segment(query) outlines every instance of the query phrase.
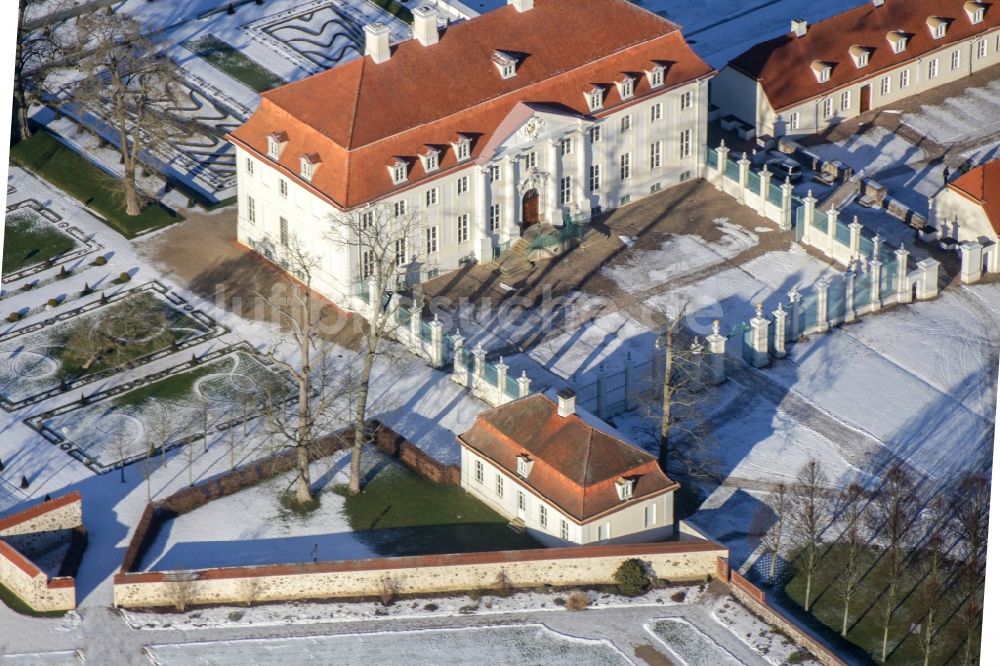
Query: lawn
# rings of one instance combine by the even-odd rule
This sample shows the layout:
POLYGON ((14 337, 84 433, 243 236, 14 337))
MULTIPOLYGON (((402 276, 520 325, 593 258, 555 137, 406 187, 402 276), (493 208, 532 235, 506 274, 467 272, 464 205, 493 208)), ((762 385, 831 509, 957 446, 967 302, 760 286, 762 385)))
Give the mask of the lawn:
POLYGON ((263 92, 286 82, 269 70, 255 62, 227 43, 210 34, 196 40, 184 43, 183 46, 231 77, 242 82, 255 91, 263 92))
POLYGON ((375 551, 386 556, 414 555, 540 548, 540 544, 526 534, 518 534, 507 526, 507 520, 457 486, 437 485, 396 462, 392 462, 380 467, 374 477, 367 481, 359 495, 350 496, 342 485, 333 490, 345 496, 344 513, 356 535, 375 551))
POLYGON ((127 215, 114 178, 62 143, 45 130, 38 131, 30 138, 11 147, 10 158, 13 162, 33 172, 78 200, 104 218, 107 224, 126 237, 131 238, 143 232, 169 225, 182 219, 179 215, 157 203, 151 203, 137 216, 127 215))
POLYGON ((410 10, 396 0, 373 0, 374 3, 393 16, 409 24, 413 25, 413 16, 410 10))
POLYGON ((3 252, 3 273, 8 274, 49 260, 76 249, 77 242, 31 209, 21 209, 8 213, 5 222, 5 234, 3 252))
MULTIPOLYGON (((847 640, 860 648, 877 662, 881 655, 882 630, 881 625, 881 596, 886 587, 886 563, 881 551, 876 548, 868 548, 862 558, 863 570, 867 572, 851 605, 852 609, 847 640)), ((899 597, 899 605, 890 628, 887 664, 906 665, 924 662, 916 634, 909 634, 910 626, 921 623, 924 613, 923 603, 916 588, 922 579, 923 567, 918 563, 908 561, 899 597)), ((815 600, 809 614, 799 611, 806 621, 817 621, 833 631, 831 635, 839 636, 843 611, 842 594, 839 582, 845 559, 840 545, 825 550, 813 583, 815 600)), ((940 628, 935 642, 936 648, 930 663, 934 665, 952 663, 962 642, 960 621, 954 613, 960 600, 957 594, 949 590, 941 598, 941 605, 936 615, 949 623, 940 628)), ((798 570, 783 590, 800 609, 804 599, 805 577, 798 570)))

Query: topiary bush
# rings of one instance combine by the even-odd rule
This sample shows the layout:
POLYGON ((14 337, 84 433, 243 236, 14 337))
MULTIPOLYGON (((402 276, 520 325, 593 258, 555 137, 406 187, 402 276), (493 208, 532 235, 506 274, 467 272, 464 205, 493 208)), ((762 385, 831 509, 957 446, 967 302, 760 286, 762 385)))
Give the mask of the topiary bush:
POLYGON ((58 299, 54 298, 50 298, 47 302, 47 306, 51 308, 53 308, 57 307, 60 303, 58 299))
POLYGON ((131 278, 128 272, 122 272, 119 277, 115 279, 115 283, 119 284, 123 284, 129 282, 131 278))
POLYGON ((93 260, 93 264, 97 266, 102 266, 107 264, 107 259, 104 255, 99 255, 93 260))
POLYGON ((651 582, 649 577, 642 562, 634 558, 624 560, 612 577, 618 585, 620 593, 627 596, 637 596, 643 594, 650 586, 651 582))
POLYGON ((19 312, 12 312, 8 314, 7 319, 8 322, 13 323, 20 321, 22 317, 19 312))

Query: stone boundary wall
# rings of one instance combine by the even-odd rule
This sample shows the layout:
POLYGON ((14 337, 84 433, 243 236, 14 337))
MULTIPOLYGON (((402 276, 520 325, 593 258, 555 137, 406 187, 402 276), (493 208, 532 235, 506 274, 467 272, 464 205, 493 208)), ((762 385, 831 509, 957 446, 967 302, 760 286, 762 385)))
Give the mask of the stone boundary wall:
POLYGON ((514 587, 594 585, 612 583, 614 573, 624 559, 637 558, 648 564, 655 576, 672 582, 705 580, 716 574, 717 560, 728 553, 726 546, 710 541, 635 543, 543 549, 385 558, 286 565, 223 568, 188 571, 159 571, 116 574, 114 578, 114 603, 116 607, 141 608, 178 605, 182 598, 185 604, 218 604, 377 596, 384 581, 394 582, 402 594, 429 594, 495 587, 502 572, 514 587))
POLYGON ((768 603, 764 592, 737 572, 730 569, 727 561, 721 556, 717 562, 717 574, 720 580, 729 584, 731 594, 760 618, 771 625, 779 628, 801 647, 807 650, 825 666, 848 666, 848 662, 837 655, 828 647, 814 638, 780 610, 768 603))
MULTIPOLYGON (((32 609, 39 612, 73 610, 76 606, 75 579, 71 576, 49 577, 13 546, 0 538, 0 583, 32 609)), ((13 537, 32 534, 72 530, 79 551, 79 539, 85 544, 85 533, 82 529, 82 500, 80 494, 75 491, 64 496, 44 502, 0 520, 0 537, 13 537)))

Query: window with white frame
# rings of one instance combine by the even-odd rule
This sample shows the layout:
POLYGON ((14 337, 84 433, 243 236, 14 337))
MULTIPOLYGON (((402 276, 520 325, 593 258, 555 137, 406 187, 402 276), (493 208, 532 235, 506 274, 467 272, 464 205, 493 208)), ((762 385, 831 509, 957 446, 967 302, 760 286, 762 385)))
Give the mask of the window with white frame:
POLYGON ((279 178, 279 193, 282 198, 287 198, 288 194, 288 181, 282 178, 279 178))
POLYGON ((652 171, 661 167, 662 141, 655 141, 650 146, 650 168, 652 171))
POLYGON ((267 137, 268 147, 268 156, 272 159, 276 160, 279 159, 282 148, 285 142, 282 137, 280 137, 276 134, 272 134, 267 137))
POLYGON ((497 473, 495 483, 495 490, 497 498, 503 498, 504 494, 504 477, 497 473))
POLYGON ((601 541, 609 538, 609 530, 607 524, 598 524, 597 527, 597 531, 596 540, 601 541))
POLYGON ((456 182, 456 186, 457 194, 460 195, 467 193, 469 189, 469 178, 466 174, 466 176, 460 176, 456 182))
POLYGON ((395 242, 395 262, 397 266, 404 266, 407 262, 407 244, 406 239, 397 239, 395 242))
POLYGON ((910 85, 910 69, 905 69, 900 72, 899 86, 901 89, 906 88, 910 85))
POLYGON ((631 78, 627 78, 622 81, 622 87, 621 89, 623 98, 630 98, 634 93, 635 81, 631 78))
POLYGON ((690 129, 685 129, 680 132, 679 141, 679 156, 683 159, 691 156, 691 147, 692 149, 691 137, 692 133, 690 129))
POLYGON ((392 178, 394 184, 399 184, 405 182, 407 178, 407 168, 406 164, 400 161, 401 162, 396 162, 392 168, 392 178))
POLYGON ((957 49, 951 53, 951 69, 956 70, 960 68, 961 64, 961 51, 957 49))
POLYGON ((656 103, 650 107, 650 122, 656 122, 662 118, 662 103, 656 103))
POLYGON ((393 207, 394 217, 402 217, 406 215, 407 209, 406 200, 402 200, 394 202, 393 207))
POLYGON ((484 470, 483 461, 476 459, 474 466, 474 476, 475 480, 479 483, 483 483, 484 474, 484 470))
POLYGON ((245 160, 245 170, 248 175, 253 176, 254 174, 254 160, 248 156, 245 160))
POLYGON ((548 509, 546 505, 540 503, 539 508, 539 523, 541 527, 546 528, 548 524, 548 509))
POLYGON ((840 106, 841 110, 846 111, 850 110, 851 106, 851 90, 845 90, 841 92, 840 106))
POLYGON ((817 72, 818 81, 822 83, 828 82, 830 80, 831 70, 832 68, 828 67, 824 67, 817 72))
POLYGON ((880 85, 880 92, 881 96, 888 96, 891 92, 891 76, 885 76, 881 78, 880 85))
POLYGON ((822 103, 822 118, 830 118, 833 114, 833 106, 831 98, 825 98, 822 103))
POLYGON ((361 229, 366 230, 371 228, 373 224, 374 220, 374 211, 368 210, 361 213, 360 217, 360 221, 361 229))
POLYGON ((526 511, 526 496, 524 492, 517 489, 516 496, 517 507, 520 512, 526 511))
POLYGON ((932 79, 937 77, 939 68, 939 62, 938 58, 934 58, 928 62, 928 78, 932 79))
POLYGON ((985 8, 982 6, 977 4, 975 8, 971 14, 970 19, 973 24, 977 24, 982 22, 984 18, 985 8))
POLYGON ((796 130, 800 128, 800 116, 799 112, 792 112, 789 117, 789 125, 791 129, 796 129, 796 130))
POLYGON ((432 187, 426 191, 425 196, 425 203, 427 207, 431 207, 437 204, 439 200, 439 191, 437 187, 432 187))
POLYGON ((631 195, 629 194, 625 194, 627 195, 623 195, 620 199, 620 206, 624 206, 630 203, 631 201, 631 195))
POLYGON ((428 227, 425 231, 426 241, 426 254, 433 254, 437 253, 439 249, 438 240, 438 228, 436 225, 428 227))
POLYGON ((525 158, 526 164, 526 168, 533 168, 537 166, 537 153, 534 151, 526 154, 525 158))
POLYGON ((471 140, 464 137, 454 144, 457 161, 463 161, 469 158, 471 147, 471 140))
POLYGON ((247 195, 247 219, 250 224, 255 224, 256 220, 255 205, 255 201, 253 197, 247 195))
POLYGON ((679 102, 680 110, 684 110, 690 108, 693 103, 693 94, 691 91, 687 91, 680 94, 679 102))
POLYGON ((372 250, 363 250, 361 256, 361 275, 362 279, 366 280, 374 274, 375 270, 375 252, 372 250))
POLYGON ((456 239, 460 243, 466 243, 469 239, 469 214, 462 214, 457 217, 456 239))
POLYGON ((657 65, 650 73, 650 83, 651 87, 658 87, 664 84, 664 68, 657 65))
POLYGON ((986 57, 987 53, 987 39, 981 39, 977 41, 977 58, 981 59, 986 57))
POLYGON ((437 150, 430 150, 423 155, 424 170, 427 172, 436 171, 439 167, 439 154, 437 150))
POLYGON ((571 176, 563 176, 560 181, 560 205, 566 205, 571 201, 572 187, 572 180, 571 176))
POLYGON ((601 165, 595 164, 590 166, 590 190, 593 194, 599 192, 601 187, 601 165))
POLYGON ((560 155, 565 156, 572 154, 573 142, 571 137, 565 137, 560 139, 560 155))
POLYGON ((868 51, 861 51, 857 53, 856 61, 856 65, 858 68, 862 68, 868 65, 870 55, 868 51))
POLYGON ((489 227, 491 232, 495 232, 499 230, 501 222, 501 204, 497 203, 491 205, 489 217, 489 227))
POLYGON ((589 109, 591 112, 599 110, 603 107, 603 90, 595 88, 586 94, 589 109))
POLYGON ((632 124, 632 118, 631 114, 626 114, 621 117, 620 124, 620 131, 624 133, 630 131, 632 124))
POLYGON ((655 526, 657 520, 656 517, 656 505, 655 503, 648 505, 644 508, 644 527, 648 528, 654 526, 655 526))
POLYGON ((945 35, 947 27, 947 24, 942 21, 935 26, 933 32, 935 38, 943 38, 945 35))
POLYGON ((894 54, 901 54, 906 48, 907 40, 906 36, 898 32, 890 33, 889 40, 894 54))
POLYGON ((507 62, 502 65, 501 72, 502 78, 507 79, 513 78, 516 73, 516 62, 512 61, 511 62, 507 62))
POLYGON ((314 165, 310 159, 306 157, 300 158, 300 174, 302 178, 308 181, 312 180, 314 169, 314 165))
POLYGON ((596 125, 589 128, 588 132, 590 144, 594 144, 601 142, 601 126, 596 125))
POLYGON ((279 220, 279 241, 282 246, 288 247, 290 242, 288 220, 282 216, 279 220))
POLYGON ((568 541, 569 539, 569 526, 566 520, 560 519, 560 539, 568 541))
POLYGON ((517 474, 522 477, 527 477, 530 469, 528 456, 524 455, 520 455, 516 457, 517 463, 517 474))
POLYGON ((502 176, 501 173, 501 169, 499 165, 491 165, 488 167, 489 173, 489 181, 492 183, 500 181, 502 176))
POLYGON ((623 181, 630 179, 631 175, 631 153, 623 153, 620 158, 620 179, 623 181))

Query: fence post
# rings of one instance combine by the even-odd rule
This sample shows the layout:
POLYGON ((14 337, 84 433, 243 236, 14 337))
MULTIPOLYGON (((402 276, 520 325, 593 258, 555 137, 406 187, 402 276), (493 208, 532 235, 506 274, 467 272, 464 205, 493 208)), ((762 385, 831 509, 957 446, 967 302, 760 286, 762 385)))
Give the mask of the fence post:
POLYGON ((869 263, 869 269, 871 280, 871 290, 870 295, 871 311, 876 312, 880 310, 882 306, 881 293, 881 285, 882 263, 879 258, 880 254, 881 237, 877 235, 872 239, 873 245, 873 257, 869 263))
POLYGON ((410 345, 410 350, 419 355, 422 350, 421 337, 421 323, 422 319, 421 315, 423 306, 423 301, 422 296, 418 295, 413 299, 409 323, 410 345))
POLYGON ((983 247, 978 241, 970 241, 961 245, 961 266, 960 279, 963 284, 970 284, 979 282, 982 276, 982 271, 983 261, 982 257, 983 251, 983 247))
POLYGON ((445 358, 443 340, 443 326, 440 322, 436 313, 433 320, 429 325, 431 330, 431 363, 436 368, 442 368, 445 364, 445 358))
POLYGON ((480 341, 472 351, 474 359, 474 376, 475 380, 479 379, 483 376, 485 363, 486 352, 480 341))
POLYGON ((775 347, 774 352, 775 358, 783 358, 787 355, 786 348, 786 327, 787 315, 782 304, 780 302, 773 313, 775 330, 774 335, 775 347))
POLYGON ((708 350, 710 355, 709 368, 710 379, 713 384, 717 385, 726 381, 725 364, 724 366, 725 354, 726 337, 720 334, 720 324, 719 320, 714 320, 712 326, 712 332, 706 338, 708 345, 708 350))
POLYGON ((897 302, 902 303, 908 303, 912 302, 912 291, 908 286, 907 263, 909 253, 902 244, 895 252, 897 260, 896 288, 897 296, 897 302))
POLYGON ((721 139, 719 148, 717 149, 718 159, 718 177, 716 187, 719 191, 724 191, 724 179, 729 150, 726 146, 724 139, 721 139))
POLYGON ((760 203, 758 212, 762 217, 766 217, 766 208, 772 175, 765 164, 759 174, 760 176, 761 187, 760 192, 760 203))
POLYGON ((752 365, 758 368, 763 367, 769 364, 768 329, 770 325, 770 320, 763 316, 763 303, 758 303, 756 307, 756 315, 751 319, 750 324, 752 331, 753 360, 752 365))
POLYGON ((523 398, 528 396, 530 393, 530 389, 531 379, 527 376, 524 370, 521 375, 517 380, 519 387, 519 397, 523 398))
POLYGON ((782 231, 788 231, 792 229, 792 195, 793 187, 788 176, 785 181, 781 186, 782 192, 782 208, 779 223, 779 229, 782 231))
POLYGON ((506 380, 508 367, 504 362, 501 355, 496 366, 497 370, 497 375, 498 405, 505 404, 508 400, 506 389, 506 380))
POLYGON ((453 364, 453 374, 456 378, 460 378, 460 382, 465 386, 467 383, 467 369, 463 361, 463 357, 465 338, 457 331, 452 337, 454 351, 453 364))
POLYGON ((803 200, 804 211, 803 220, 803 231, 802 240, 804 244, 816 247, 812 238, 816 199, 812 195, 812 191, 809 190, 803 200))
POLYGON ((847 323, 853 322, 856 318, 856 313, 854 309, 854 296, 855 274, 852 261, 844 275, 845 281, 845 305, 844 322, 847 323))
POLYGON ((839 212, 835 207, 831 207, 827 213, 827 250, 828 256, 834 257, 834 244, 836 241, 836 224, 839 217, 839 212))
POLYGON ((820 331, 829 331, 828 302, 829 280, 825 277, 821 277, 815 284, 817 295, 817 320, 816 324, 820 331))
POLYGON ((597 383, 597 400, 598 414, 599 418, 603 419, 607 418, 606 410, 607 402, 605 393, 606 389, 606 376, 607 376, 604 364, 600 363, 598 368, 597 383))
POLYGON ((850 249, 851 257, 856 259, 860 254, 860 247, 861 231, 863 227, 858 221, 856 214, 849 225, 850 231, 850 249))
POLYGON ((939 262, 931 258, 927 258, 917 263, 920 273, 917 284, 917 296, 918 300, 927 300, 938 296, 938 276, 939 262))
POLYGON ((634 371, 632 365, 632 358, 631 353, 629 350, 626 354, 624 373, 625 409, 627 411, 632 409, 633 404, 632 399, 633 393, 633 389, 632 385, 634 380, 634 371))
POLYGON ((745 150, 738 161, 739 171, 739 191, 738 200, 741 204, 745 204, 746 200, 745 195, 748 179, 750 161, 747 157, 745 150))
POLYGON ((791 326, 790 339, 794 341, 798 339, 800 335, 800 314, 799 303, 801 296, 796 286, 788 292, 789 308, 791 312, 791 326))

